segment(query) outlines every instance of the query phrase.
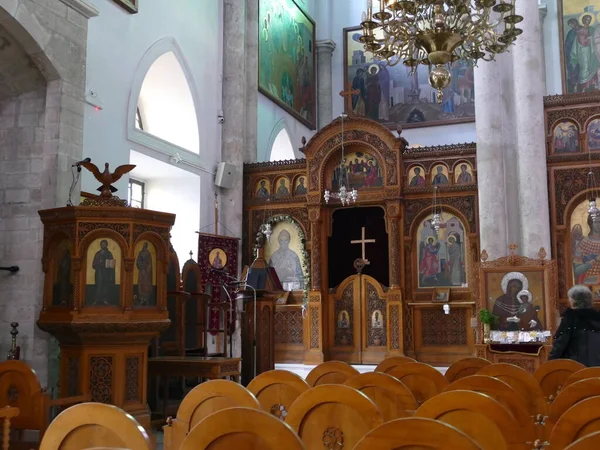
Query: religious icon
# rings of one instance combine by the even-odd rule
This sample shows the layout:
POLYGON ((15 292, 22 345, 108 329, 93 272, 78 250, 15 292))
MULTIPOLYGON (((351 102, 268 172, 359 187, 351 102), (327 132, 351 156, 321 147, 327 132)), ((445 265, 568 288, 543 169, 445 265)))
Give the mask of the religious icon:
POLYGON ((597 12, 600 6, 600 2, 596 0, 559 0, 559 21, 562 40, 561 51, 563 82, 563 92, 566 94, 596 91, 600 88, 598 73, 600 66, 600 54, 596 43, 600 36, 597 12))
POLYGON ((72 258, 72 244, 70 240, 65 239, 58 244, 54 251, 55 258, 54 263, 55 274, 53 288, 52 306, 68 306, 72 304, 73 292, 73 280, 71 260, 72 258))
POLYGON ((280 198, 281 197, 289 196, 290 194, 289 187, 290 183, 288 179, 284 177, 281 178, 276 181, 277 188, 276 193, 276 197, 280 198))
POLYGON ((468 184, 473 183, 473 179, 472 170, 471 166, 467 163, 462 163, 458 166, 458 170, 455 169, 455 180, 456 184, 468 184))
POLYGON ((411 169, 408 176, 409 182, 409 186, 423 186, 427 183, 424 177, 425 171, 422 166, 416 166, 411 169))
POLYGON ((87 250, 86 287, 86 306, 118 306, 120 303, 120 282, 121 250, 118 244, 113 240, 109 238, 99 238, 92 242, 87 250))
POLYGON ((215 248, 210 251, 208 259, 211 266, 216 269, 222 269, 226 266, 227 262, 227 254, 223 249, 219 248, 215 248))
POLYGON ((420 225, 417 231, 417 238, 419 243, 418 266, 418 273, 419 287, 442 287, 461 286, 466 283, 465 244, 465 228, 457 217, 450 215, 444 215, 439 230, 436 231, 431 222, 432 216, 424 220, 420 225))
POLYGON ((432 299, 432 301, 437 302, 448 302, 450 298, 450 289, 448 288, 437 288, 433 290, 432 299))
POLYGON ((307 193, 307 189, 305 183, 305 177, 299 177, 297 181, 297 183, 294 190, 294 195, 306 195, 307 193))
POLYGON ((136 245, 135 254, 135 262, 133 278, 133 288, 134 292, 133 301, 134 306, 151 306, 156 305, 156 249, 152 243, 148 241, 141 241, 136 245))
POLYGON ((350 328, 350 321, 348 312, 346 310, 342 310, 338 315, 338 322, 337 327, 341 329, 346 329, 350 328))
POLYGON ((383 328, 383 315, 380 310, 376 310, 372 313, 371 320, 371 327, 379 329, 383 328))
POLYGON ((572 153, 580 151, 579 136, 579 131, 577 126, 573 122, 565 121, 566 122, 561 122, 556 125, 553 132, 553 149, 555 153, 572 153))
POLYGON ((542 297, 543 287, 542 283, 543 273, 539 272, 528 273, 528 277, 523 272, 513 272, 505 273, 488 273, 488 303, 493 305, 492 313, 500 319, 491 328, 504 331, 538 331, 544 328, 542 309, 543 302, 535 302, 530 288, 531 280, 531 289, 535 290, 538 297, 542 297), (501 295, 497 296, 497 279, 502 276, 500 283, 501 295))
POLYGON ((261 198, 268 198, 270 195, 269 188, 270 190, 270 184, 268 180, 267 179, 263 179, 258 182, 256 193, 256 197, 261 198))
POLYGON ((588 212, 589 204, 589 200, 583 200, 574 210, 571 216, 570 226, 571 228, 571 253, 573 272, 573 284, 584 284, 590 286, 592 292, 596 292, 600 287, 600 221, 594 221, 588 212))
POLYGON ((438 165, 433 168, 432 173, 432 185, 440 185, 449 183, 448 174, 448 168, 444 165, 438 165))
POLYGON ((299 255, 302 251, 302 246, 298 232, 294 225, 289 222, 279 222, 273 228, 273 238, 265 244, 265 259, 269 260, 269 265, 275 269, 284 290, 288 291, 304 289, 304 276, 303 267, 299 255))
POLYGON ((341 153, 333 169, 332 180, 332 189, 337 190, 342 183, 348 188, 360 188, 379 187, 383 185, 383 175, 381 165, 375 157, 367 153, 361 152, 356 152, 345 155, 346 162, 345 170, 340 166, 341 153))
POLYGON ((587 129, 587 139, 588 151, 600 150, 600 119, 594 119, 589 122, 587 129))

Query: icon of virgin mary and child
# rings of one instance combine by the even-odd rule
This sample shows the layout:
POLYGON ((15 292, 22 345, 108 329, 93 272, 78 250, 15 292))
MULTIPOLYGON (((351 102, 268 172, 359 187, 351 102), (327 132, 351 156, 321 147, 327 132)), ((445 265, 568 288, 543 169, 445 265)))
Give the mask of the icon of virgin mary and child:
POLYGON ((532 299, 532 295, 529 291, 529 281, 521 272, 510 272, 503 277, 501 283, 503 294, 494 301, 493 314, 499 317, 499 321, 494 328, 503 331, 537 331, 544 329, 538 314, 541 309, 538 305, 534 305, 532 299))

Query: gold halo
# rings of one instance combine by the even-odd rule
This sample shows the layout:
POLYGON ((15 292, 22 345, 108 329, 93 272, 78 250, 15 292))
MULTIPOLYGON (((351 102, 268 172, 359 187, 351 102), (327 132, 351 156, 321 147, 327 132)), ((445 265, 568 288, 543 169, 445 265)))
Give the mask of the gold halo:
POLYGON ((589 16, 591 19, 589 26, 591 26, 595 23, 596 19, 592 13, 586 12, 581 15, 579 19, 579 24, 582 26, 584 26, 583 22, 583 18, 587 16, 589 16))
POLYGON ((380 68, 378 64, 371 64, 368 68, 368 74, 372 73, 371 72, 371 68, 375 67, 376 69, 376 75, 380 70, 380 68))

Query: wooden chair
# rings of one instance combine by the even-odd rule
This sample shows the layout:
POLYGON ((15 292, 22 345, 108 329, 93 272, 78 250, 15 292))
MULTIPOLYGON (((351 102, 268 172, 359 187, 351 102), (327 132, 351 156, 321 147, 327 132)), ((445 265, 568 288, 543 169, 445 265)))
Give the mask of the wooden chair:
POLYGON ((562 450, 579 439, 590 434, 600 431, 600 395, 582 400, 570 408, 559 418, 550 435, 550 448, 553 450, 562 450))
POLYGON ((197 424, 183 440, 180 450, 247 450, 251 449, 272 450, 284 449, 289 450, 302 450, 306 448, 298 436, 288 425, 269 414, 257 409, 235 407, 222 410, 208 416, 197 424))
POLYGON ((324 384, 342 384, 350 378, 360 373, 347 363, 339 361, 329 361, 320 364, 311 370, 307 376, 306 381, 310 387, 313 387, 324 384))
POLYGON ((480 370, 484 367, 491 365, 491 361, 481 358, 465 358, 454 363, 447 369, 445 376, 449 383, 451 383, 464 377, 474 375, 480 370))
POLYGON ((449 424, 464 432, 485 449, 526 449, 525 439, 519 435, 520 425, 508 409, 487 395, 471 391, 461 391, 457 390, 443 393, 425 402, 415 413, 415 417, 421 417, 438 420, 449 424))
POLYGON ((579 362, 568 359, 557 359, 545 362, 534 372, 534 377, 538 382, 542 391, 550 404, 553 401, 569 376, 585 368, 585 366, 579 362))
POLYGON ((600 378, 600 367, 592 367, 588 368, 585 368, 570 375, 565 381, 563 385, 563 389, 572 384, 576 382, 584 379, 593 378, 600 378))
POLYGON ((507 383, 517 391, 520 397, 524 399, 528 410, 531 415, 543 417, 547 415, 547 403, 544 395, 537 381, 530 373, 519 367, 511 364, 501 363, 489 365, 483 368, 478 372, 478 375, 490 376, 501 380, 507 383))
POLYGON ((479 450, 484 449, 465 433, 446 423, 430 419, 420 418, 402 418, 385 423, 371 431, 359 441, 353 450, 396 450, 417 448, 422 449, 446 449, 479 450))
POLYGON ((308 450, 328 448, 334 449, 343 448, 352 449, 363 436, 371 430, 383 423, 383 415, 372 400, 357 390, 344 385, 322 385, 311 389, 300 395, 290 408, 286 421, 301 438, 308 450))
POLYGON ((255 395, 261 405, 262 409, 272 414, 278 418, 284 421, 291 405, 301 394, 310 389, 310 386, 299 376, 291 372, 283 370, 272 370, 259 375, 250 382, 247 388, 251 393, 255 395))
POLYGON ((548 436, 561 416, 573 406, 581 401, 591 397, 600 396, 600 378, 591 378, 578 381, 561 390, 554 401, 550 406, 547 420, 546 421, 546 427, 548 431, 548 436))
POLYGON ((0 362, 0 405, 8 405, 19 409, 19 415, 12 419, 11 426, 20 431, 20 442, 23 430, 32 430, 39 431, 39 437, 41 441, 49 423, 50 409, 55 406, 70 406, 74 404, 89 401, 89 395, 64 398, 52 400, 41 386, 34 370, 22 360, 9 360, 0 362))
POLYGON ((123 448, 135 450, 151 450, 151 441, 144 430, 134 418, 116 406, 98 403, 85 403, 73 406, 59 414, 52 422, 48 428, 40 444, 39 450, 77 450, 96 447, 123 448))
POLYGON ((596 449, 600 448, 600 432, 596 432, 587 435, 579 439, 573 443, 568 446, 565 450, 585 450, 596 449))
POLYGON ((214 412, 233 407, 242 407, 260 409, 260 404, 254 395, 244 387, 234 382, 226 380, 211 380, 198 385, 187 394, 183 399, 177 412, 176 419, 168 421, 163 428, 164 434, 164 450, 178 450, 186 435, 202 420, 214 412))
POLYGON ((8 406, 0 409, 0 419, 2 422, 2 450, 9 450, 10 446, 10 431, 11 419, 12 419, 18 416, 20 412, 18 408, 8 406))
POLYGON ((409 357, 403 356, 397 356, 388 358, 379 363, 375 369, 375 372, 379 372, 386 373, 391 369, 399 365, 410 362, 417 362, 416 360, 409 357))
POLYGON ((388 374, 375 372, 356 375, 345 382, 344 385, 351 387, 361 392, 371 399, 377 406, 383 415, 385 421, 388 421, 404 417, 412 416, 417 408, 417 403, 412 393, 402 382, 388 374))
POLYGON ((387 374, 399 379, 412 393, 419 405, 443 391, 447 387, 448 382, 444 376, 437 370, 428 364, 418 363, 404 363, 389 370, 387 374))
POLYGON ((490 396, 508 409, 521 426, 520 433, 528 440, 534 440, 535 437, 541 435, 537 433, 533 418, 529 413, 525 402, 511 386, 504 382, 496 378, 480 375, 474 375, 462 378, 450 384, 444 391, 466 390, 477 392, 490 396))

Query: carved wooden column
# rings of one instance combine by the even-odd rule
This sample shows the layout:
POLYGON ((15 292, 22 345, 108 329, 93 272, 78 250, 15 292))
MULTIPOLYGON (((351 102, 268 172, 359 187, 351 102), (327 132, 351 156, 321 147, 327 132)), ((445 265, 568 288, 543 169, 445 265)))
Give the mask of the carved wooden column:
POLYGON ((399 289, 400 285, 400 256, 401 252, 400 235, 400 207, 398 201, 391 201, 386 203, 386 211, 387 227, 389 242, 389 257, 390 265, 389 269, 390 289, 399 289))
POLYGON ((317 205, 308 207, 308 212, 311 229, 311 287, 304 324, 305 364, 317 364, 324 361, 323 346, 323 314, 324 310, 322 302, 321 282, 322 280, 322 245, 321 232, 322 218, 320 205, 317 205))

